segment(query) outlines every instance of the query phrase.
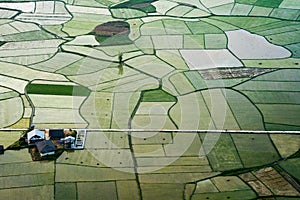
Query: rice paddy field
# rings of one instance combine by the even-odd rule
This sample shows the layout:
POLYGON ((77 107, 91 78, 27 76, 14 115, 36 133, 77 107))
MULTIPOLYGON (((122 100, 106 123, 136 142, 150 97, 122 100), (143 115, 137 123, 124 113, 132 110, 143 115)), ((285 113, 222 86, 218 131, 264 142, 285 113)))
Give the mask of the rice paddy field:
POLYGON ((300 0, 97 0, 0 0, 0 144, 6 149, 21 137, 20 129, 27 129, 32 125, 39 129, 60 128, 88 129, 84 149, 79 151, 65 151, 55 160, 32 161, 29 149, 7 150, 0 157, 0 199, 75 200, 100 199, 133 200, 196 200, 299 199, 300 191, 300 7, 300 0))

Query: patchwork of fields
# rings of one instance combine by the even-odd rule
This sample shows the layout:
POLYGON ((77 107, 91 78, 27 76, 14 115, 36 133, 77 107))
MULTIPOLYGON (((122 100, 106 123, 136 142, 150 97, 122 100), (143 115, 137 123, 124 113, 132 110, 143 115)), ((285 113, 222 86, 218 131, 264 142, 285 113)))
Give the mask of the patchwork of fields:
MULTIPOLYGON (((296 0, 130 0, 126 1, 116 0, 0 0, 0 128, 15 129, 26 129, 34 124, 36 128, 139 129, 147 130, 143 132, 88 131, 85 149, 81 151, 65 152, 55 161, 32 162, 27 149, 16 151, 5 151, 5 155, 0 155, 0 199, 208 199, 291 199, 300 197, 299 157, 300 137, 297 132, 275 134, 192 132, 175 130, 219 130, 300 131, 300 2, 296 0)), ((19 131, 0 131, 0 144, 6 148, 20 138, 19 131)))

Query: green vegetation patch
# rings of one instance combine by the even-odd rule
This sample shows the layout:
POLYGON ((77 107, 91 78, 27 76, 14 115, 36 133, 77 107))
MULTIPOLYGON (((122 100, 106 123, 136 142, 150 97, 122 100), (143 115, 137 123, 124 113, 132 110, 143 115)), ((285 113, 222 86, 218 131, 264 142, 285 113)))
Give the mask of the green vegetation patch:
POLYGON ((254 5, 259 6, 265 7, 278 8, 282 1, 283 0, 257 0, 254 5))
POLYGON ((246 4, 252 5, 258 0, 236 0, 235 2, 237 3, 246 4))
POLYGON ((262 117, 260 112, 259 111, 252 103, 249 99, 237 92, 232 90, 223 90, 223 93, 226 99, 228 104, 231 109, 233 114, 239 125, 242 130, 264 130, 263 118, 262 117))
POLYGON ((186 23, 188 27, 194 35, 195 34, 203 34, 207 33, 212 34, 223 33, 223 31, 215 26, 212 25, 208 23, 202 21, 196 22, 192 22, 188 21, 186 23))
POLYGON ((276 200, 290 200, 288 199, 293 200, 299 200, 300 198, 294 197, 276 197, 276 200))
POLYGON ((185 94, 190 92, 195 91, 194 87, 186 77, 183 73, 177 73, 173 75, 169 78, 169 79, 172 84, 175 88, 178 93, 181 94, 185 94))
POLYGON ((300 126, 287 125, 283 124, 267 123, 265 123, 266 130, 273 131, 298 131, 300 130, 300 126))
MULTIPOLYGON (((300 81, 300 69, 283 69, 276 71, 259 76, 252 80, 259 81, 275 81, 273 82, 280 81, 287 81, 285 82, 291 81, 289 82, 296 81, 300 81)), ((263 82, 260 84, 264 84, 264 82, 263 82)))
POLYGON ((254 29, 262 28, 266 29, 270 29, 271 28, 267 28, 266 25, 270 25, 277 26, 281 24, 277 24, 282 21, 280 20, 271 18, 261 17, 222 17, 216 16, 210 18, 212 19, 228 23, 235 26, 246 29, 250 31, 254 31, 254 29), (276 24, 271 24, 276 22, 278 23, 276 24))
POLYGON ((200 90, 209 88, 226 87, 231 87, 235 85, 239 84, 249 79, 250 78, 241 78, 223 79, 205 80, 200 74, 198 71, 186 71, 188 72, 184 72, 184 74, 192 84, 196 90, 200 90))
MULTIPOLYGON (((184 184, 177 184, 173 183, 165 184, 167 183, 161 184, 143 184, 142 182, 141 187, 141 188, 143 192, 143 199, 161 199, 168 200, 181 199, 182 197, 182 192, 184 189, 184 184)), ((178 175, 179 176, 182 174, 178 175)))
POLYGON ((226 34, 205 34, 204 39, 205 37, 205 48, 208 49, 225 49, 227 46, 227 39, 225 35, 226 34))
POLYGON ((56 183, 55 186, 55 198, 58 199, 76 199, 76 194, 77 192, 76 187, 76 183, 56 183))
POLYGON ((46 173, 40 174, 36 173, 38 174, 28 174, 16 176, 10 176, 0 177, 1 184, 0 185, 1 190, 4 189, 13 188, 17 188, 35 186, 49 185, 53 184, 54 180, 54 173, 46 173))
POLYGON ((150 36, 157 35, 166 35, 166 32, 165 27, 162 20, 158 20, 154 21, 151 22, 147 23, 146 23, 142 25, 140 31, 142 35, 152 35, 150 36))
MULTIPOLYGON (((109 67, 116 67, 117 65, 117 64, 103 60, 100 60, 87 57, 71 64, 57 71, 57 72, 68 76, 71 75, 87 74, 96 72, 100 70, 103 70, 109 67)), ((89 80, 92 80, 91 76, 90 78, 89 76, 89 80)), ((95 78, 95 76, 91 75, 92 76, 95 78)))
POLYGON ((117 190, 116 185, 114 181, 105 182, 81 182, 77 183, 77 191, 78 199, 118 199, 117 196, 117 190))
POLYGON ((14 91, 9 91, 11 92, 0 93, 0 100, 10 99, 11 98, 17 97, 20 95, 18 93, 14 91))
POLYGON ((236 85, 244 82, 248 80, 247 78, 236 78, 234 79, 222 79, 210 80, 206 80, 206 85, 207 83, 208 88, 227 87, 232 87, 236 85))
POLYGON ((289 159, 280 163, 280 166, 291 175, 299 181, 300 181, 300 173, 299 169, 300 163, 300 158, 295 158, 293 159, 289 159))
MULTIPOLYGON (((270 136, 275 146, 282 157, 285 158, 292 156, 290 155, 295 155, 300 149, 300 139, 299 135, 295 135, 291 134, 292 135, 284 134, 271 134, 270 136)), ((278 130, 280 130, 279 128, 278 130)))
POLYGON ((147 15, 147 13, 141 10, 134 9, 130 8, 111 8, 110 10, 112 14, 112 16, 116 18, 127 19, 137 18, 146 17, 147 15))
POLYGON ((130 8, 140 10, 148 13, 152 13, 156 12, 156 8, 152 5, 151 4, 151 3, 157 1, 155 0, 130 0, 116 5, 111 8, 130 8))
POLYGON ((244 183, 241 179, 235 176, 219 176, 221 177, 216 177, 211 179, 211 180, 219 190, 219 191, 223 192, 227 191, 244 190, 248 190, 250 189, 248 185, 244 183))
POLYGON ((267 36, 266 37, 269 41, 273 41, 271 42, 278 45, 288 45, 298 43, 300 42, 300 36, 299 38, 300 31, 293 31, 289 32, 286 32, 278 34, 275 34, 267 36))
POLYGON ((218 190, 215 185, 214 185, 210 179, 206 179, 208 180, 201 181, 197 183, 197 187, 196 188, 195 193, 205 193, 218 192, 218 190))
POLYGON ((113 19, 110 15, 93 14, 89 13, 76 13, 74 12, 72 13, 73 17, 71 21, 69 21, 63 25, 62 31, 65 32, 71 36, 75 36, 88 34, 89 33, 98 25, 109 21, 113 19))
MULTIPOLYGON (((83 1, 79 1, 78 4, 82 4, 84 2, 91 7, 96 7, 95 2, 98 2, 99 3, 99 7, 103 7, 103 5, 110 6, 116 3, 116 1, 108 0, 93 0, 95 1, 87 0, 81 0, 83 1)), ((77 2, 74 2, 75 5, 77 2)))
POLYGON ((270 123, 286 125, 299 126, 299 119, 300 105, 290 104, 257 104, 258 109, 262 112, 264 116, 264 120, 266 123, 270 123))
POLYGON ((36 30, 38 31, 31 31, 19 33, 7 35, 2 36, 2 40, 9 42, 22 41, 27 41, 40 40, 44 40, 56 38, 54 36, 49 33, 48 33, 44 31, 36 30))
POLYGON ((52 33, 61 37, 67 37, 67 34, 62 31, 63 26, 61 25, 44 25, 43 28, 48 31, 52 33))
POLYGON ((203 147, 205 152, 208 153, 208 158, 212 167, 215 171, 225 171, 227 170, 243 168, 243 166, 240 159, 236 149, 230 135, 228 134, 221 134, 220 136, 216 134, 212 133, 209 133, 205 134, 200 134, 200 136, 202 140, 203 147), (212 146, 213 148, 210 152, 206 152, 209 151, 212 146))
POLYGON ((278 24, 277 26, 273 24, 274 25, 268 25, 272 27, 269 29, 264 29, 264 31, 262 31, 262 28, 259 28, 261 35, 270 35, 279 34, 284 32, 288 32, 297 31, 299 26, 299 23, 295 22, 289 22, 285 25, 287 26, 283 26, 283 25, 281 22, 279 26, 278 24), (275 28, 272 28, 273 27, 275 28))
POLYGON ((198 71, 186 71, 188 72, 184 72, 184 74, 189 80, 195 88, 197 90, 207 88, 207 84, 206 82, 199 73, 198 71))
POLYGON ((252 190, 239 190, 237 191, 220 192, 206 193, 200 194, 196 194, 192 196, 192 199, 214 199, 212 200, 223 199, 240 200, 240 199, 247 200, 253 199, 257 196, 256 195, 252 190))
POLYGON ((123 45, 127 45, 132 43, 133 42, 129 39, 128 35, 124 35, 120 34, 122 35, 115 35, 111 37, 101 36, 97 36, 95 37, 98 42, 99 42, 101 46, 108 46, 123 45))
MULTIPOLYGON (((277 19, 276 21, 270 20, 271 19, 273 18, 267 18, 265 19, 270 19, 268 21, 264 20, 267 24, 259 25, 258 23, 256 27, 251 27, 251 31, 255 32, 259 32, 260 35, 269 35, 282 33, 285 32, 296 31, 298 30, 290 26, 299 26, 299 22, 283 20, 279 20, 277 19), (272 22, 276 22, 277 23, 272 23, 272 22)), ((258 19, 262 20, 263 19, 258 18, 258 19)))
POLYGON ((255 91, 259 93, 260 92, 271 91, 282 92, 295 91, 293 92, 300 91, 300 82, 288 82, 282 81, 283 82, 268 81, 257 81, 253 80, 245 83, 241 85, 236 87, 238 90, 245 91, 255 91))
POLYGON ((256 105, 263 115, 267 130, 299 130, 299 121, 300 99, 299 101, 300 93, 299 89, 300 85, 300 69, 283 69, 274 72, 268 73, 264 75, 259 76, 252 80, 238 86, 236 88, 244 93, 256 105))
POLYGON ((300 92, 298 91, 285 92, 279 91, 265 91, 261 92, 251 91, 245 91, 242 93, 244 93, 256 104, 300 104, 300 92))
POLYGON ((186 35, 182 36, 184 37, 184 49, 204 49, 205 42, 204 39, 204 35, 202 34, 198 34, 200 35, 186 35))
POLYGON ((300 58, 300 43, 296 43, 298 44, 294 44, 285 46, 287 48, 291 51, 293 55, 291 56, 295 58, 300 58))
POLYGON ((184 21, 171 19, 165 19, 161 21, 163 22, 166 32, 169 34, 191 34, 191 33, 184 21))
POLYGON ((76 96, 87 96, 90 94, 90 90, 89 90, 85 87, 81 86, 65 85, 59 85, 41 84, 29 84, 26 89, 28 94, 36 94, 55 95, 76 96))
POLYGON ((20 138, 21 133, 16 131, 14 132, 8 132, 0 131, 0 144, 5 146, 3 147, 6 148, 10 146, 8 145, 11 145, 17 140, 20 138))
MULTIPOLYGON (((288 45, 296 45, 290 47, 293 53, 293 57, 299 57, 299 53, 297 50, 297 45, 300 41, 300 37, 297 37, 300 31, 296 28, 290 26, 295 26, 295 27, 299 26, 299 22, 276 19, 272 18, 260 17, 211 17, 210 19, 216 20, 228 23, 246 30, 258 35, 265 36, 267 40, 276 45, 281 45, 279 46, 288 45)), ((273 16, 278 18, 287 19, 286 14, 291 12, 285 12, 278 16, 273 16)), ((288 17, 288 19, 292 19, 299 14, 295 12, 295 14, 288 17)), ((268 2, 273 2, 272 0, 268 2)), ((282 9, 277 9, 280 10, 282 9)))
POLYGON ((269 164, 280 159, 280 156, 279 156, 268 135, 248 134, 232 134, 232 137, 236 147, 244 165, 246 168, 251 167, 269 164))
POLYGON ((150 90, 142 93, 142 102, 175 102, 177 101, 175 97, 168 93, 160 89, 156 89, 158 90, 150 90))

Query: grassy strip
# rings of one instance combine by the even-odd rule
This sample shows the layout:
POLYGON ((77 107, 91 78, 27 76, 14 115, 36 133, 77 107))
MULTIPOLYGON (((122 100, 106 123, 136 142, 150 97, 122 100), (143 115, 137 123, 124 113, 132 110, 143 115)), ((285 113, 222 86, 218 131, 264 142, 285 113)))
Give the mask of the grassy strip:
POLYGON ((58 85, 40 84, 29 84, 26 89, 28 94, 36 94, 55 95, 74 96, 87 96, 90 94, 90 90, 82 86, 63 85, 58 85))

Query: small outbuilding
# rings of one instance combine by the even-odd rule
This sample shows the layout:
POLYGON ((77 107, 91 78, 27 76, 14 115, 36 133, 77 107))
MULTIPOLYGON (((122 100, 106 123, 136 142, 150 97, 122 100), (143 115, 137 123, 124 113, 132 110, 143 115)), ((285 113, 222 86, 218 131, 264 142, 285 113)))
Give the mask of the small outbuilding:
POLYGON ((56 147, 55 146, 51 140, 42 140, 44 141, 39 141, 35 143, 36 146, 41 156, 54 155, 56 150, 56 147))
POLYGON ((35 129, 27 133, 27 138, 28 144, 33 144, 38 141, 41 141, 45 139, 45 132, 37 129, 35 129))

